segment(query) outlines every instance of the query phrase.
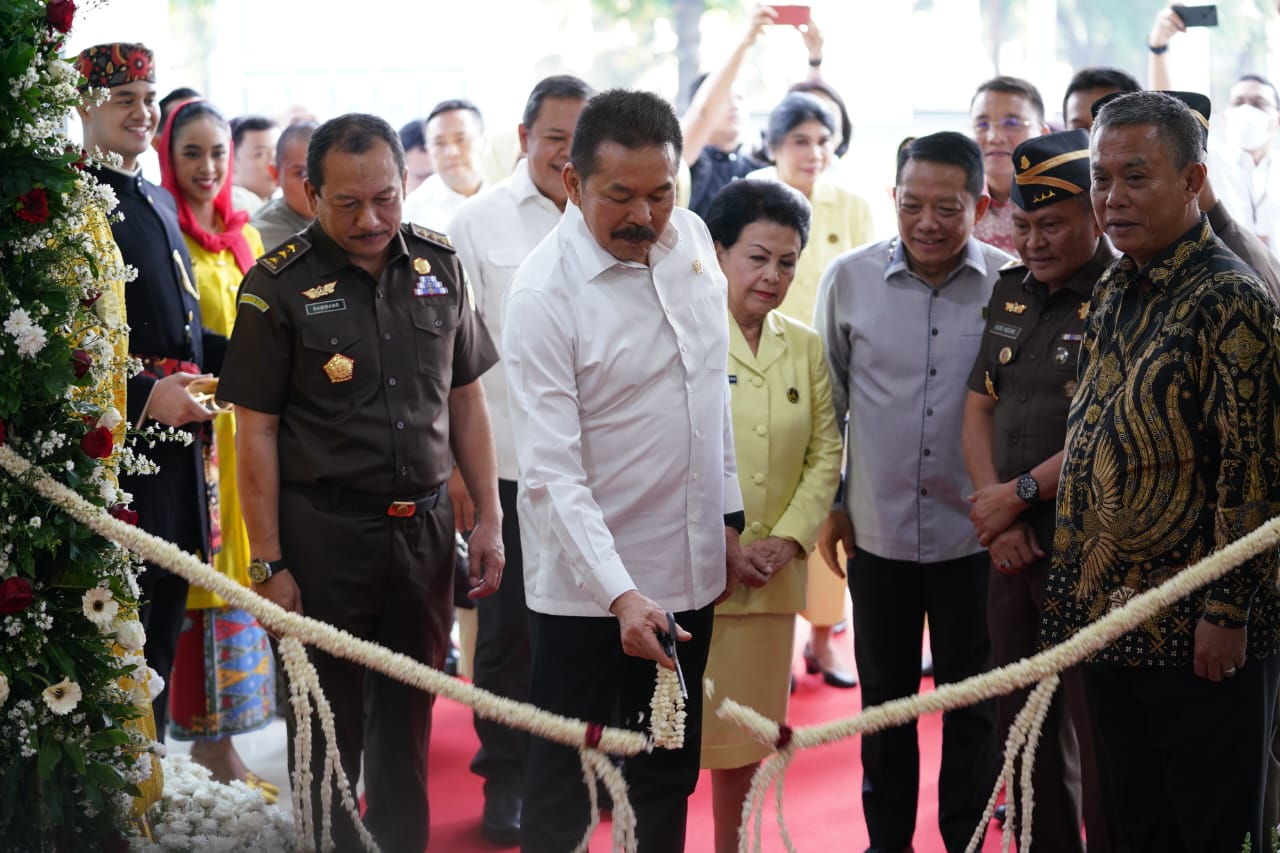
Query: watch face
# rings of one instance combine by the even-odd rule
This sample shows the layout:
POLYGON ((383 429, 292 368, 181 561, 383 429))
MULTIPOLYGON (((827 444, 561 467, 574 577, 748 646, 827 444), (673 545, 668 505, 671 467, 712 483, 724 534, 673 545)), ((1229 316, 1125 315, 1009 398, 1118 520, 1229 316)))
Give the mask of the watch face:
POLYGON ((1030 475, 1024 475, 1018 481, 1016 485, 1016 492, 1019 498, 1027 502, 1031 502, 1035 500, 1038 495, 1038 484, 1030 475))
POLYGON ((263 561, 255 560, 250 563, 248 569, 248 573, 252 582, 257 583, 265 582, 269 577, 270 573, 267 565, 263 561))

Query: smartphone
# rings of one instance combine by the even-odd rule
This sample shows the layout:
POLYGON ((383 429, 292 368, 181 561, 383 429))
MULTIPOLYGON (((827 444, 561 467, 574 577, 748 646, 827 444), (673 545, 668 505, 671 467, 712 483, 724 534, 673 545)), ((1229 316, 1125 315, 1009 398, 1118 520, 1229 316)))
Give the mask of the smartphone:
POLYGON ((777 14, 774 20, 775 25, 784 25, 797 26, 807 24, 810 19, 810 7, 806 5, 776 5, 772 7, 777 14))
POLYGON ((1174 5, 1172 9, 1187 27, 1214 27, 1218 25, 1217 5, 1188 6, 1174 5))

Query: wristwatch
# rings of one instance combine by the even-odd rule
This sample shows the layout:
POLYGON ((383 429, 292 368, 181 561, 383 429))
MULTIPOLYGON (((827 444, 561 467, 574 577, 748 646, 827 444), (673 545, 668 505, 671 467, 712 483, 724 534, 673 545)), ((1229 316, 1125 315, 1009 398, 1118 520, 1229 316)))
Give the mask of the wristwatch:
POLYGON ((1016 482, 1016 491, 1017 497, 1029 504, 1033 504, 1039 499, 1039 488, 1038 483, 1031 474, 1028 472, 1021 475, 1016 482))
POLYGON ((266 561, 259 558, 251 559, 248 568, 248 572, 250 579, 253 583, 260 584, 265 582, 276 573, 286 570, 287 566, 283 558, 272 561, 266 561))

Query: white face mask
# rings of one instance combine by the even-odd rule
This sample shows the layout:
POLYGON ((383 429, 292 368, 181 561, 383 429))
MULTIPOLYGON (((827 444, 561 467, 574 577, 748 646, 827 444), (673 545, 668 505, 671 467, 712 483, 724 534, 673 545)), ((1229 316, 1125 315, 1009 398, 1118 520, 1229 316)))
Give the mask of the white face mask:
POLYGON ((1271 118, 1263 111, 1249 104, 1241 104, 1229 109, 1226 114, 1225 136, 1228 143, 1234 147, 1247 151, 1253 151, 1267 145, 1271 138, 1271 118))

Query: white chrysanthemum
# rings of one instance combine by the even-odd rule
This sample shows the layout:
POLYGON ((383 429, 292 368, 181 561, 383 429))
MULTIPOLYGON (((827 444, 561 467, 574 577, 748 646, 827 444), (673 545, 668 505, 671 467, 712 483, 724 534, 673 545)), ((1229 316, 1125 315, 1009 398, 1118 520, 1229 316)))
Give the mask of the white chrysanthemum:
POLYGON ((47 339, 45 331, 37 324, 33 323, 30 314, 24 309, 15 307, 4 324, 4 330, 14 338, 20 355, 27 357, 33 357, 45 346, 47 339))
POLYGON ((62 681, 47 688, 42 693, 42 698, 47 707, 55 714, 60 716, 68 714, 77 706, 83 696, 80 686, 65 677, 62 681))
POLYGON ((106 410, 100 417, 97 422, 97 427, 105 427, 106 429, 113 430, 123 421, 121 414, 116 408, 112 407, 106 410))
POLYGON ((82 606, 85 617, 103 630, 109 629, 115 619, 119 609, 119 604, 114 598, 110 590, 104 587, 97 587, 87 590, 82 599, 82 606))
POLYGON ((165 687, 165 680, 157 671, 152 668, 148 667, 148 688, 152 697, 159 696, 165 687))
POLYGON ((2 673, 0 673, 0 705, 3 705, 7 700, 10 691, 7 677, 2 673))
POLYGON ((140 621, 133 619, 125 622, 117 622, 115 626, 116 642, 120 647, 129 652, 137 652, 143 649, 145 642, 145 630, 140 621))

